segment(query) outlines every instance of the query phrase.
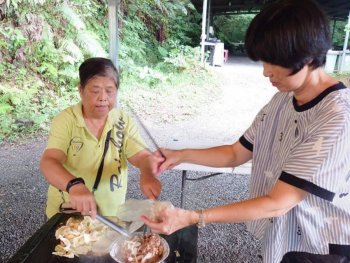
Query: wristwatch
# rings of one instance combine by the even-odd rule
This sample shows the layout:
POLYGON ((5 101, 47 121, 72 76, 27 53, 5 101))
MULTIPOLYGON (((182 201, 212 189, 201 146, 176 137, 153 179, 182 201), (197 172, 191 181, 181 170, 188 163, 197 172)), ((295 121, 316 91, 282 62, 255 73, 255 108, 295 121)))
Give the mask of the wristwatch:
POLYGON ((204 218, 204 211, 205 210, 201 209, 197 211, 196 210, 197 214, 198 212, 199 218, 197 225, 198 228, 204 228, 206 225, 204 218))
POLYGON ((78 184, 85 184, 85 180, 84 182, 83 178, 78 177, 80 178, 75 178, 69 181, 66 187, 66 192, 70 193, 69 192, 70 188, 75 185, 78 184))

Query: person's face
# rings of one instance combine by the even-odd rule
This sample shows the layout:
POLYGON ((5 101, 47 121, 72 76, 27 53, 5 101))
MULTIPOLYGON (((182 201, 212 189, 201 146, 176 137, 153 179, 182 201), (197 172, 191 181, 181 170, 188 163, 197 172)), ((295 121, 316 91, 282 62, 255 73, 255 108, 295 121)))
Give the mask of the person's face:
POLYGON ((116 93, 117 91, 115 81, 113 78, 105 76, 96 76, 88 80, 84 88, 79 85, 79 91, 83 107, 84 114, 89 117, 99 118, 107 116, 109 112, 114 106, 116 99, 116 93))
POLYGON ((276 87, 279 91, 284 92, 288 92, 292 91, 295 92, 299 89, 303 87, 308 77, 309 73, 309 67, 305 66, 298 72, 296 74, 290 75, 293 70, 286 68, 280 66, 267 63, 263 63, 263 75, 269 78, 272 85, 276 87))

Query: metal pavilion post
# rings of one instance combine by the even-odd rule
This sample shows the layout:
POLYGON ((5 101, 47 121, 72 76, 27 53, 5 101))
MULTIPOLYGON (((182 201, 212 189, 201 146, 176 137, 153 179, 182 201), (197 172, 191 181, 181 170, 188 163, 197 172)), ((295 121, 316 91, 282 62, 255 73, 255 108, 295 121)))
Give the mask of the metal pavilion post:
POLYGON ((343 48, 341 59, 341 61, 339 69, 339 73, 342 73, 345 59, 346 55, 346 52, 349 38, 350 22, 350 12, 349 10, 348 22, 346 26, 346 32, 343 48))
POLYGON ((206 31, 206 27, 207 9, 207 0, 204 0, 203 3, 202 21, 202 26, 201 43, 201 62, 203 63, 203 67, 205 64, 205 60, 204 53, 205 49, 206 31))
POLYGON ((207 16, 206 27, 206 40, 208 40, 210 35, 210 28, 212 21, 211 16, 212 18, 211 8, 211 4, 212 0, 206 0, 208 1, 207 4, 207 14, 206 18, 207 16))
POLYGON ((119 70, 119 62, 118 58, 119 48, 119 44, 118 23, 118 11, 120 3, 120 0, 108 0, 108 9, 109 29, 109 56, 112 61, 117 69, 119 70))
MULTIPOLYGON (((118 57, 119 51, 119 42, 118 21, 118 13, 120 2, 120 0, 108 0, 108 10, 109 32, 109 57, 118 71, 119 73, 119 61, 118 57)), ((116 108, 120 108, 120 99, 118 95, 117 96, 115 106, 116 108)))

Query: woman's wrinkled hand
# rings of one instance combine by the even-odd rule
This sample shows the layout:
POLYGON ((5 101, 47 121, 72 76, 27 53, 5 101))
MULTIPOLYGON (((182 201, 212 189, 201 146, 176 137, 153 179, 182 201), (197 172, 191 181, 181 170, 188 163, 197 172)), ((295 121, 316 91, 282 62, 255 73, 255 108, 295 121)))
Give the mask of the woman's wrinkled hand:
POLYGON ((164 234, 169 235, 173 233, 178 230, 188 226, 194 224, 194 217, 196 217, 195 212, 168 206, 163 209, 158 211, 158 213, 153 220, 145 215, 141 216, 141 220, 153 230, 151 232, 164 234))
POLYGON ((78 184, 71 187, 69 193, 69 200, 72 208, 79 212, 83 215, 89 215, 93 218, 95 218, 97 212, 97 208, 95 199, 93 195, 89 190, 84 184, 78 184))

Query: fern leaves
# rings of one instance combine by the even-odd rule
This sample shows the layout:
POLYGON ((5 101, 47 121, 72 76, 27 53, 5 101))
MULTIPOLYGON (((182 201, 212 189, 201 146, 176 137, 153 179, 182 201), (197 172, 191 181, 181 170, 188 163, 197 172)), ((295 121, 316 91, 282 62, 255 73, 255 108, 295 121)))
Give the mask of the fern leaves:
POLYGON ((92 56, 107 57, 107 53, 104 49, 101 44, 101 40, 99 38, 96 34, 92 32, 87 30, 85 24, 78 14, 76 13, 72 7, 66 4, 63 4, 60 9, 63 16, 76 31, 76 44, 72 41, 66 41, 62 44, 66 45, 64 47, 65 51, 67 47, 71 48, 69 54, 70 52, 70 57, 66 56, 66 59, 73 59, 71 61, 82 60, 83 56, 82 52, 78 51, 78 46, 83 49, 84 53, 89 54, 87 55, 92 56))

